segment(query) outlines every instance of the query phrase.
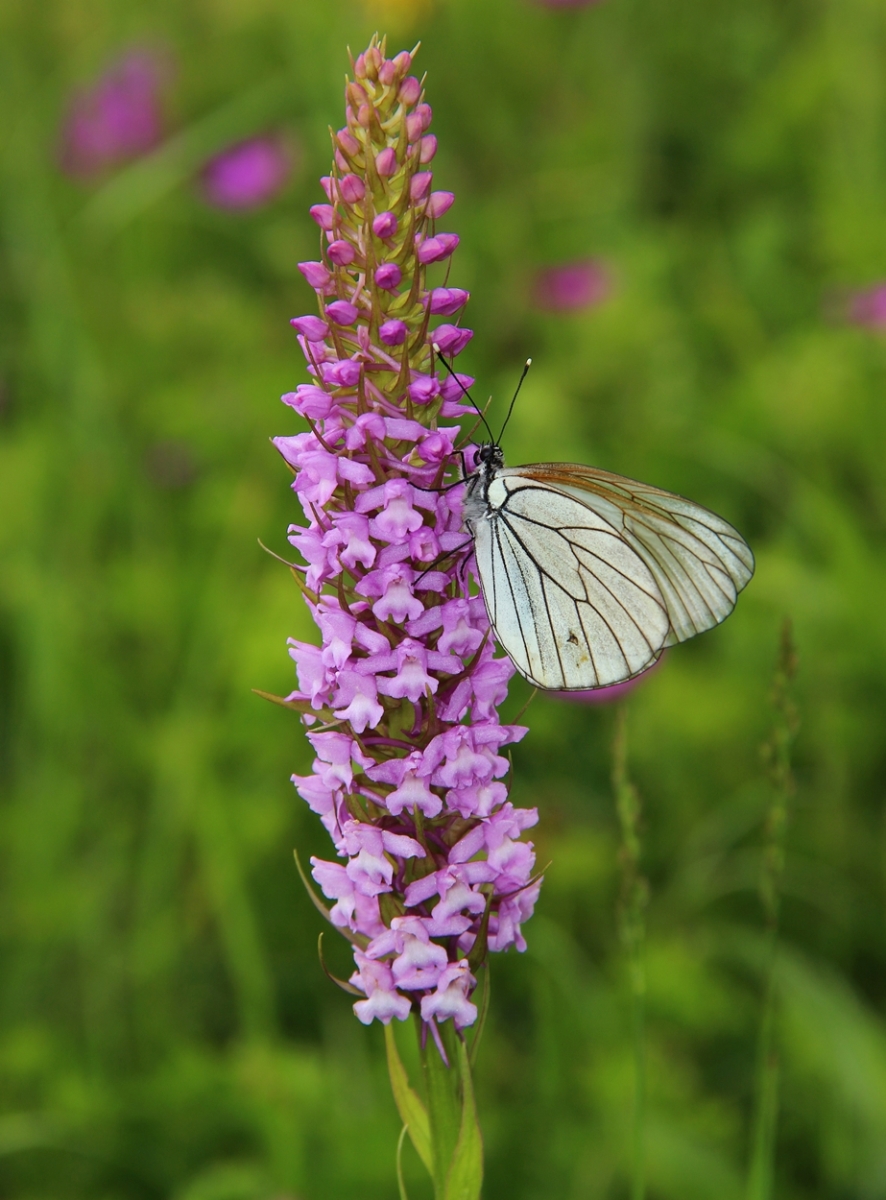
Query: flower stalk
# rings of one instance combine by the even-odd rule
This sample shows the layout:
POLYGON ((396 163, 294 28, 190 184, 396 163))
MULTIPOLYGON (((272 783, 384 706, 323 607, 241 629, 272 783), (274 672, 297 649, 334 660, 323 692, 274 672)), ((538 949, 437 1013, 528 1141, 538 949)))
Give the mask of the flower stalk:
POLYGON ((776 1034, 778 1000, 777 977, 782 882, 785 866, 785 842, 790 804, 795 788, 791 757, 793 744, 799 727, 799 717, 791 691, 799 664, 790 620, 784 620, 771 695, 774 717, 772 730, 762 750, 770 779, 771 790, 765 825, 765 840, 759 890, 765 925, 765 943, 763 977, 763 1004, 757 1048, 755 1108, 752 1127, 751 1150, 746 1193, 749 1200, 770 1200, 773 1193, 775 1148, 778 1116, 780 1064, 776 1034))
POLYGON ((506 748, 526 732, 498 718, 514 665, 495 654, 483 599, 468 582, 469 542, 462 523, 458 440, 470 376, 440 371, 438 354, 454 361, 473 336, 461 323, 469 293, 448 283, 458 236, 437 228, 455 196, 432 186, 436 144, 422 82, 411 73, 413 51, 387 58, 384 40, 373 39, 346 82, 346 125, 332 134, 334 165, 322 182, 325 198, 310 211, 320 230, 320 256, 299 266, 316 295, 316 311, 292 320, 311 378, 282 400, 308 423, 308 431, 274 439, 290 469, 306 523, 290 526, 289 538, 306 563, 292 569, 319 630, 320 644, 290 641, 299 687, 280 702, 300 713, 315 753, 312 774, 292 777, 300 794, 328 830, 338 859, 311 859, 311 874, 329 903, 314 901, 354 946, 355 970, 348 983, 358 1020, 384 1023, 393 1093, 414 1145, 433 1176, 437 1200, 479 1197, 483 1161, 464 1031, 479 1021, 473 992, 489 951, 526 948, 520 925, 531 915, 539 888, 532 845, 523 835, 537 820, 536 809, 517 809, 508 801, 506 748), (389 1024, 412 1017, 417 1021, 427 1103, 408 1084, 389 1024))
POLYGON ((622 868, 622 883, 619 917, 620 934, 627 953, 630 979, 632 1043, 634 1074, 634 1110, 633 1115, 631 1200, 643 1200, 646 1194, 645 1145, 646 1084, 645 1047, 646 970, 645 963, 646 917, 649 889, 641 868, 641 803, 639 794, 629 775, 627 761, 627 710, 623 702, 617 709, 613 753, 612 780, 621 835, 620 857, 622 868))

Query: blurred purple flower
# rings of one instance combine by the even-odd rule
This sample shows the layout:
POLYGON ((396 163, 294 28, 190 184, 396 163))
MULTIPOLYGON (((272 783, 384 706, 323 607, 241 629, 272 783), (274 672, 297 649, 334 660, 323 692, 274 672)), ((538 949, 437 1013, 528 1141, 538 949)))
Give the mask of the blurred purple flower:
POLYGON ((91 88, 76 92, 71 99, 61 132, 60 162, 63 170, 73 176, 86 177, 94 175, 108 167, 145 153, 160 141, 164 127, 161 94, 172 73, 169 58, 162 54, 146 51, 133 51, 111 66, 91 88))
POLYGON ((849 295, 847 310, 847 318, 852 323, 875 329, 886 330, 886 283, 879 283, 869 288, 855 292, 849 295))
POLYGON ((265 136, 248 139, 229 147, 211 159, 205 166, 201 174, 201 188, 204 199, 213 206, 226 209, 250 209, 259 207, 271 201, 284 187, 293 167, 291 148, 279 137, 265 136))
POLYGON ((533 296, 536 306, 542 309, 556 312, 585 309, 602 304, 612 293, 612 280, 609 270, 598 261, 589 259, 542 269, 536 275, 533 286, 533 296))

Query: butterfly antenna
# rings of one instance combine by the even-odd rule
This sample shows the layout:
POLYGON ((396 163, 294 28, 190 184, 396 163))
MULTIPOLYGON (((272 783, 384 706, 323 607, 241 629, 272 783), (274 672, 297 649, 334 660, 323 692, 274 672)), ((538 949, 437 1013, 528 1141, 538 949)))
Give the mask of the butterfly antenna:
POLYGON ((494 435, 483 412, 479 407, 457 374, 443 356, 442 352, 438 344, 434 343, 432 347, 437 354, 440 361, 456 382, 465 396, 476 410, 485 426, 491 441, 495 442, 494 435))
POLYGON ((501 441, 514 409, 515 404, 523 383, 527 375, 533 359, 528 358, 525 364, 519 381, 513 397, 502 429, 496 444, 500 445, 501 441))

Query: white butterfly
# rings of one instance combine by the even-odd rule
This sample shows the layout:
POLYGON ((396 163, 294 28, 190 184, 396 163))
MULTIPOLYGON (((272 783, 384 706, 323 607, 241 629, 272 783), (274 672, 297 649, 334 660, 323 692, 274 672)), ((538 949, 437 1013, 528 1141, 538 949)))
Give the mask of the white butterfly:
POLYGON ((595 689, 623 682, 651 666, 666 647, 686 640, 726 619, 754 571, 754 555, 733 526, 703 507, 669 492, 588 466, 545 463, 505 469, 502 448, 494 441, 479 446, 476 470, 468 476, 464 504, 465 522, 473 540, 479 580, 495 635, 522 675, 539 688, 561 690, 595 689))

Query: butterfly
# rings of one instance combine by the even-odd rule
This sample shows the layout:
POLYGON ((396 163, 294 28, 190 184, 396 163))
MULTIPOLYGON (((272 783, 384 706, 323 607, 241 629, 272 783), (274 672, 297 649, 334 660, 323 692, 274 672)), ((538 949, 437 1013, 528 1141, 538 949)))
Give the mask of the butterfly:
POLYGON ((546 463, 506 468, 499 438, 478 446, 475 470, 467 475, 463 507, 465 525, 472 539, 478 577, 495 636, 521 673, 536 687, 553 690, 587 690, 614 685, 634 677, 655 663, 665 648, 684 641, 724 621, 754 573, 754 557, 747 543, 728 522, 696 503, 661 489, 592 467, 565 463, 546 463))

